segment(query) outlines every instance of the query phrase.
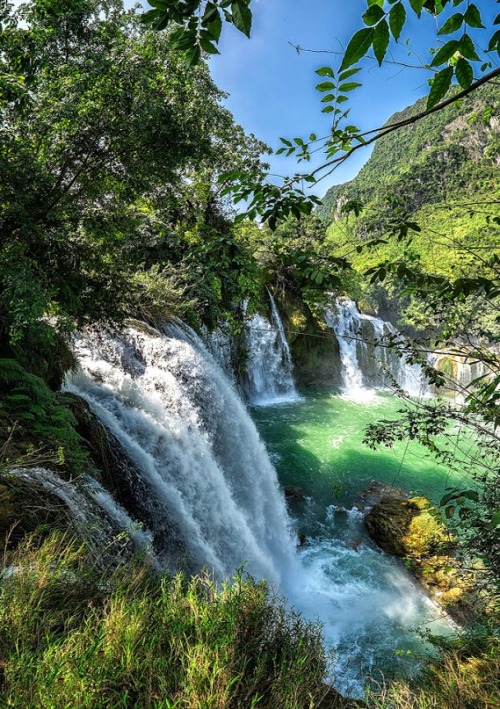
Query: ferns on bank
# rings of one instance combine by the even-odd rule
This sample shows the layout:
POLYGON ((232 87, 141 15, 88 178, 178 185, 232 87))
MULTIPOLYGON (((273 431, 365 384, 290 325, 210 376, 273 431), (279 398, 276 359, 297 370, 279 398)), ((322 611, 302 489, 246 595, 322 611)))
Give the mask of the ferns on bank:
POLYGON ((5 463, 40 464, 40 456, 59 465, 66 463, 71 467, 80 465, 84 459, 84 454, 80 446, 80 438, 75 430, 76 420, 70 410, 61 403, 57 393, 52 392, 42 378, 28 372, 14 359, 0 358, 0 434, 2 445, 0 452, 5 463))

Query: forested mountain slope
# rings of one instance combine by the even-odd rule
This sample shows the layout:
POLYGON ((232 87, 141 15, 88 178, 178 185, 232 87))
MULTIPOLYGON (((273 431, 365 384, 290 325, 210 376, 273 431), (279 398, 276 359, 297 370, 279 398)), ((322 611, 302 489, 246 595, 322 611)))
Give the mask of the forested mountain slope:
MULTIPOLYGON (((452 279, 481 277, 487 274, 498 254, 500 243, 500 193, 497 174, 500 161, 500 120, 498 116, 500 93, 497 85, 489 84, 462 100, 403 129, 396 131, 377 142, 371 157, 355 179, 329 189, 318 214, 328 226, 324 247, 328 252, 348 257, 355 269, 356 276, 344 284, 346 292, 361 302, 362 307, 379 311, 399 324, 420 327, 429 325, 429 312, 423 317, 423 306, 418 297, 399 297, 405 289, 401 274, 407 266, 424 274, 452 279), (369 285, 370 270, 381 266, 388 270, 383 289, 369 285), (409 222, 413 225, 403 238, 400 225, 409 222), (389 302, 391 313, 383 306, 389 302)), ((388 124, 403 120, 423 110, 423 101, 417 101, 414 105, 390 117, 388 124)), ((484 326, 491 330, 493 323, 487 322, 484 326)))
MULTIPOLYGON (((478 193, 492 195, 495 186, 494 175, 499 163, 500 140, 498 110, 500 102, 500 92, 497 85, 486 85, 472 95, 449 106, 445 109, 383 138, 376 144, 372 155, 357 177, 350 182, 332 187, 325 195, 317 213, 325 222, 330 223, 338 217, 341 205, 347 199, 362 198, 370 207, 380 203, 388 194, 407 197, 408 206, 415 209, 427 204, 451 201, 478 193)), ((411 106, 389 118, 387 125, 402 121, 424 110, 426 102, 422 99, 411 106)))

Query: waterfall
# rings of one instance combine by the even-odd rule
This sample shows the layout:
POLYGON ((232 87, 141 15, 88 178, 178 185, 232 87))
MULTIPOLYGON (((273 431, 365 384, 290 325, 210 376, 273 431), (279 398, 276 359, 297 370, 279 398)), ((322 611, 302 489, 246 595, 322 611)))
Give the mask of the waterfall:
POLYGON ((230 576, 242 565, 254 576, 279 584, 293 570, 295 562, 294 543, 283 496, 279 489, 276 474, 257 431, 237 393, 197 336, 191 331, 178 325, 167 326, 162 333, 140 323, 133 323, 120 333, 86 333, 78 339, 75 347, 81 368, 67 379, 66 388, 84 398, 96 414, 119 442, 143 476, 147 492, 148 522, 159 555, 177 567, 189 565, 189 571, 207 567, 220 579, 230 576))
POLYGON ((333 304, 334 308, 325 311, 325 322, 335 332, 338 341, 342 368, 342 382, 344 395, 355 401, 367 401, 374 397, 376 389, 389 387, 394 382, 410 396, 421 396, 427 393, 427 384, 421 368, 417 365, 408 363, 404 356, 400 357, 393 351, 379 344, 388 336, 393 336, 398 334, 392 324, 381 319, 360 313, 354 301, 347 298, 338 298, 333 304))
MULTIPOLYGON (((14 467, 8 472, 18 480, 34 490, 38 489, 58 499, 64 509, 70 526, 100 554, 102 546, 110 541, 116 532, 126 532, 135 550, 150 549, 152 542, 152 536, 129 516, 123 507, 114 500, 111 494, 95 479, 88 476, 81 476, 77 483, 63 479, 50 470, 41 467, 19 468, 14 467)), ((149 558, 153 565, 157 563, 153 554, 149 551, 149 558)))
MULTIPOLYGON (((403 569, 387 570, 388 559, 368 544, 354 550, 347 540, 334 541, 327 528, 336 523, 332 516, 326 525, 319 520, 321 535, 297 553, 292 527, 274 469, 253 422, 235 389, 196 334, 178 322, 164 326, 161 331, 133 321, 120 332, 86 332, 74 344, 81 368, 69 376, 64 388, 84 398, 130 460, 140 478, 141 484, 131 488, 133 495, 144 498, 134 507, 145 511, 149 533, 136 528, 125 510, 97 485, 90 488, 90 495, 116 524, 130 530, 139 546, 152 543, 159 563, 173 571, 183 568, 193 573, 205 567, 218 579, 230 578, 241 565, 256 578, 265 578, 287 596, 289 604, 311 621, 322 620, 326 647, 333 646, 339 654, 332 683, 343 693, 361 697, 367 671, 400 644, 398 626, 412 627, 422 617, 430 619, 426 597, 408 580, 403 569), (360 578, 354 577, 347 567, 353 560, 360 578)), ((351 515, 356 535, 362 535, 362 514, 354 509, 351 515)))
MULTIPOLYGON (((476 387, 475 380, 483 380, 476 385, 478 385, 490 379, 494 374, 493 368, 480 359, 477 354, 464 355, 456 354, 452 352, 437 352, 431 357, 431 365, 444 374, 446 382, 444 387, 436 390, 435 394, 454 397, 456 404, 463 404, 467 396, 473 392, 476 387)), ((492 348, 489 353, 489 356, 495 352, 492 348)))
POLYGON ((247 320, 247 380, 244 385, 245 394, 251 403, 257 405, 269 405, 297 401, 299 397, 295 387, 292 372, 293 366, 289 348, 284 329, 276 304, 270 292, 271 321, 259 314, 254 315, 247 320))

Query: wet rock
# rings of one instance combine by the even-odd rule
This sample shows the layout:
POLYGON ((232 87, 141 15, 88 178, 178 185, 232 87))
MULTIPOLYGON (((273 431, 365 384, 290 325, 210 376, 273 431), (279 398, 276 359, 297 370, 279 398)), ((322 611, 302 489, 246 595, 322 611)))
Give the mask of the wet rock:
POLYGON ((353 709, 357 707, 367 707, 366 703, 356 700, 344 697, 329 685, 324 685, 324 696, 320 703, 316 705, 317 709, 353 709))
MULTIPOLYGON (((459 623, 469 622, 476 617, 477 593, 475 573, 464 569, 454 555, 454 541, 447 529, 437 508, 425 497, 409 497, 400 489, 384 490, 382 495, 365 518, 365 525, 371 537, 384 551, 404 558, 408 569, 425 588, 431 597, 459 623)), ((383 487, 374 483, 369 489, 372 495, 378 493, 383 487)))
POLYGON ((8 533, 16 519, 14 501, 11 493, 7 485, 2 484, 0 487, 0 539, 2 544, 4 543, 5 537, 8 533))
POLYGON ((367 488, 360 493, 356 498, 356 506, 360 509, 364 509, 368 507, 372 507, 379 502, 384 497, 390 497, 393 499, 407 500, 411 497, 404 490, 388 484, 373 480, 367 488))
POLYGON ((361 535, 357 535, 347 543, 347 547, 352 550, 357 551, 366 543, 366 541, 361 535))
POLYGON ((305 495, 301 489, 297 487, 291 486, 284 486, 283 489, 284 494, 287 501, 296 502, 303 500, 305 497, 305 495))
POLYGON ((396 555, 406 557, 420 557, 427 556, 446 546, 450 547, 451 539, 437 509, 425 497, 418 497, 402 500, 398 493, 396 497, 385 495, 365 517, 365 525, 372 538, 383 550, 396 555))

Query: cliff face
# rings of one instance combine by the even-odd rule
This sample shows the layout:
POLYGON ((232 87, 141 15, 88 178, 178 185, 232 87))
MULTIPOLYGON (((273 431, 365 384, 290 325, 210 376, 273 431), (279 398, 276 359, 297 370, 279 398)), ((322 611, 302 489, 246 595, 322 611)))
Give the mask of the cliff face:
POLYGON ((341 382, 341 365, 338 342, 334 332, 326 326, 326 322, 318 320, 303 301, 288 295, 279 302, 285 325, 294 367, 294 376, 296 383, 299 387, 319 386, 338 387, 341 382))

